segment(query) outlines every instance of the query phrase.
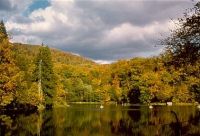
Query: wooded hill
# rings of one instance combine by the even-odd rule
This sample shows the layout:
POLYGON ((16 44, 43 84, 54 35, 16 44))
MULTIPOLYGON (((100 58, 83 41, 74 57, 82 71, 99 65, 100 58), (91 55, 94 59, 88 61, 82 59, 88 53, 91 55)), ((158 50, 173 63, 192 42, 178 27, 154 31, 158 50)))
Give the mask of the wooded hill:
MULTIPOLYGON (((76 55, 72 53, 66 52, 56 49, 51 48, 52 60, 55 63, 59 63, 71 65, 96 65, 94 64, 96 63, 91 60, 87 58, 76 55)), ((34 59, 37 55, 39 51, 39 48, 43 45, 34 45, 18 43, 13 43, 14 47, 13 49, 14 51, 22 54, 26 54, 30 56, 28 57, 31 61, 34 60, 34 59)))

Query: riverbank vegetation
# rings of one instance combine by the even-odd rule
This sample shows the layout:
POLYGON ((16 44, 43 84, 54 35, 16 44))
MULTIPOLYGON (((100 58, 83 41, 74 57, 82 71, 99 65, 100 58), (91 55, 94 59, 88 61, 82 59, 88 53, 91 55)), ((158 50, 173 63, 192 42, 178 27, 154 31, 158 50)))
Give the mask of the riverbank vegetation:
POLYGON ((112 64, 106 65, 99 65, 90 60, 73 54, 60 51, 55 49, 50 49, 47 45, 37 46, 28 45, 17 43, 10 43, 3 21, 0 25, 0 108, 7 108, 36 107, 42 105, 47 107, 67 105, 67 102, 108 102, 112 101, 120 103, 139 103, 162 102, 166 102, 170 101, 180 103, 180 102, 187 103, 200 102, 200 8, 198 3, 190 12, 186 13, 184 17, 179 19, 178 27, 174 30, 173 30, 170 36, 162 41, 162 43, 166 48, 164 53, 158 56, 149 58, 135 58, 128 60, 120 60, 112 64))

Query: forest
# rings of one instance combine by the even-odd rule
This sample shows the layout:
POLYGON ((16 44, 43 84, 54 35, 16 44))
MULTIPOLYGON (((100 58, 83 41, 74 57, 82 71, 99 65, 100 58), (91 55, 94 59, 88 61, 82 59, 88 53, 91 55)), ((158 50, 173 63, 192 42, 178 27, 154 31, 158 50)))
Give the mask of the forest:
POLYGON ((55 49, 50 48, 46 45, 31 45, 19 43, 11 43, 3 21, 0 24, 0 108, 42 107, 51 107, 66 106, 71 102, 99 102, 104 103, 113 102, 122 103, 145 104, 160 102, 162 103, 171 101, 175 103, 191 103, 200 102, 200 3, 196 3, 195 7, 185 13, 184 16, 178 19, 178 25, 171 33, 169 37, 163 39, 161 43, 165 48, 164 52, 158 56, 147 58, 134 58, 127 60, 120 60, 111 64, 102 65, 94 63, 92 60, 55 49))

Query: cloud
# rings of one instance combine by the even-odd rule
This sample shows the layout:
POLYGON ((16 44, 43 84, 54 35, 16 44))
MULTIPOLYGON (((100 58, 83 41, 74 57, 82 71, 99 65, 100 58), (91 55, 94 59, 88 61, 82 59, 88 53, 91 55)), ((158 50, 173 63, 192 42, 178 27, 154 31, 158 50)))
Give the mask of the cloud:
POLYGON ((115 62, 116 61, 112 61, 100 60, 94 60, 96 63, 101 64, 110 64, 115 62))
POLYGON ((107 24, 112 26, 124 23, 124 21, 132 23, 138 25, 143 26, 156 20, 160 20, 161 21, 166 20, 170 17, 178 17, 180 12, 182 13, 186 7, 188 9, 188 5, 192 5, 190 1, 182 0, 183 1, 177 0, 147 0, 140 1, 138 0, 113 0, 109 1, 103 0, 104 1, 98 0, 89 0, 85 1, 85 0, 81 1, 79 0, 77 1, 76 2, 77 6, 92 16, 97 16, 107 24), (176 13, 179 12, 178 14, 176 13))
MULTIPOLYGON (((13 35, 12 42, 22 42, 36 44, 41 44, 42 41, 52 47, 61 49, 88 57, 99 63, 109 63, 117 60, 118 59, 124 59, 139 56, 147 57, 159 54, 162 50, 162 46, 155 47, 161 37, 161 34, 165 36, 169 33, 169 29, 173 27, 173 23, 169 21, 172 18, 176 18, 182 15, 183 11, 187 8, 192 6, 194 3, 186 1, 143 1, 126 0, 124 1, 120 0, 112 1, 105 0, 101 1, 87 0, 50 0, 48 6, 46 7, 35 9, 26 15, 24 15, 31 3, 31 2, 26 3, 19 13, 7 18, 6 23, 7 28, 13 35)), ((10 0, 10 3, 19 7, 14 0, 10 0)), ((32 4, 35 2, 32 0, 32 4)))
POLYGON ((14 0, 1 0, 0 3, 0 11, 6 11, 7 13, 11 12, 9 13, 19 12, 24 10, 28 8, 28 4, 29 5, 35 1, 36 0, 27 0, 29 1, 25 0, 16 0, 18 1, 14 0))
POLYGON ((10 1, 6 0, 1 0, 0 3, 0 11, 4 11, 3 10, 7 11, 11 9, 12 8, 11 5, 10 1))
POLYGON ((35 1, 37 0, 0 0, 0 19, 6 21, 8 20, 12 20, 17 22, 23 18, 24 21, 26 17, 24 17, 25 11, 28 9, 29 5, 30 5, 35 1))

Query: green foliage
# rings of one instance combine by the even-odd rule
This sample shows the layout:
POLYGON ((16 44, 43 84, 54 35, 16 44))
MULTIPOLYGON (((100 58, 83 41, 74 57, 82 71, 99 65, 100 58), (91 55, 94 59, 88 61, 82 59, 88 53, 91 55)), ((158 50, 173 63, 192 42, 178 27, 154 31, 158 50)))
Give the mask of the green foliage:
POLYGON ((3 21, 1 21, 0 24, 0 41, 1 43, 4 39, 8 39, 8 35, 3 21))
POLYGON ((171 60, 169 60, 169 62, 178 67, 183 65, 194 64, 200 59, 200 13, 200 2, 198 2, 195 6, 194 8, 187 10, 189 11, 184 13, 184 17, 178 19, 179 22, 177 27, 174 31, 173 29, 172 32, 171 36, 164 40, 163 43, 166 46, 167 52, 170 56, 171 60))
POLYGON ((39 106, 41 104, 41 100, 38 92, 38 84, 36 83, 32 83, 31 87, 27 90, 22 90, 18 91, 16 95, 17 97, 17 102, 23 104, 29 104, 35 106, 39 106))
POLYGON ((48 47, 44 47, 42 46, 39 51, 38 55, 35 62, 35 68, 33 76, 33 78, 35 82, 40 82, 41 79, 41 88, 43 92, 44 96, 43 94, 45 100, 45 104, 51 106, 53 105, 53 98, 55 90, 55 76, 53 70, 53 64, 52 62, 50 49, 48 47))
POLYGON ((65 85, 66 89, 68 90, 67 93, 68 91, 67 97, 68 101, 74 101, 72 102, 83 101, 88 101, 92 100, 92 89, 91 85, 86 84, 85 85, 81 79, 77 79, 76 78, 72 79, 68 80, 70 79, 68 79, 65 85))
POLYGON ((56 83, 56 85, 53 103, 54 105, 52 106, 56 107, 67 106, 66 97, 67 97, 67 93, 64 88, 64 85, 62 83, 62 78, 58 75, 56 75, 56 80, 57 78, 56 83))
POLYGON ((154 97, 150 94, 150 92, 146 90, 141 90, 141 94, 139 98, 141 103, 150 103, 152 98, 154 97))

